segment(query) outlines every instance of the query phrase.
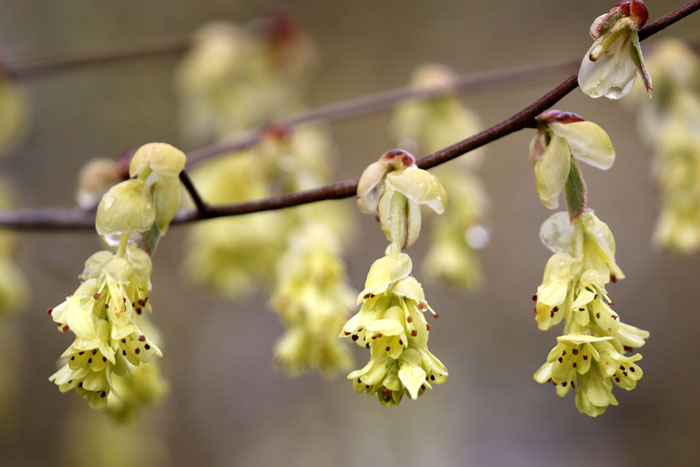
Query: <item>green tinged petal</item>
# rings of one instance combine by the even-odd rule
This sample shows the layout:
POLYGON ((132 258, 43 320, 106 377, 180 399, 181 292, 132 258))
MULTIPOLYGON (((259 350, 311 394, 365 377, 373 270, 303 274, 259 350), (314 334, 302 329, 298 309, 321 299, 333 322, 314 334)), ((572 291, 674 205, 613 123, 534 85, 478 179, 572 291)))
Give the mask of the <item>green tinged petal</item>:
POLYGON ((398 192, 402 194, 410 200, 420 205, 426 204, 438 214, 442 214, 445 209, 447 201, 447 195, 444 188, 437 177, 424 170, 414 167, 409 167, 405 169, 391 172, 386 175, 386 184, 387 188, 398 192))
POLYGON ((568 145, 564 139, 555 135, 545 149, 543 153, 536 162, 534 167, 537 192, 543 204, 549 209, 553 209, 557 208, 559 204, 558 197, 563 189, 569 174, 570 164, 570 154, 568 145))
POLYGON ((603 170, 607 170, 613 165, 615 158, 615 153, 611 140, 605 131, 595 123, 587 121, 579 121, 581 122, 563 123, 552 123, 548 126, 556 135, 566 140, 571 152, 575 158, 603 170))

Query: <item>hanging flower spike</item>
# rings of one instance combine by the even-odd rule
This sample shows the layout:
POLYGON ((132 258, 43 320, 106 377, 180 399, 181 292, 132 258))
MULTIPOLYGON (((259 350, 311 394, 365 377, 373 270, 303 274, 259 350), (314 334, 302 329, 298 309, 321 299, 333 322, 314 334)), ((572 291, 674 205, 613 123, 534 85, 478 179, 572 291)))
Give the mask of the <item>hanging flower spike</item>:
POLYGON ((370 349, 371 357, 366 366, 349 374, 355 390, 370 395, 377 394, 378 400, 385 405, 397 405, 406 391, 413 400, 435 384, 442 384, 448 376, 446 368, 427 348, 429 327, 423 313, 428 310, 437 318, 437 314, 426 302, 422 286, 411 274, 412 262, 409 256, 401 251, 414 242, 420 232, 420 205, 426 204, 439 213, 444 211, 446 200, 445 191, 437 178, 416 166, 414 157, 402 150, 392 150, 384 154, 379 161, 370 165, 363 173, 358 184, 357 201, 361 210, 376 215, 390 243, 385 256, 374 262, 367 276, 365 288, 358 297, 361 310, 345 324, 340 337, 350 338, 359 345, 370 349))
POLYGON ((547 264, 542 284, 533 298, 536 302, 535 311, 539 329, 546 330, 564 320, 565 324, 564 335, 557 338, 558 344, 550 353, 546 361, 533 377, 540 383, 553 382, 559 396, 563 397, 574 387, 576 392, 576 405, 580 412, 594 417, 603 413, 609 405, 618 405, 612 393, 613 382, 625 390, 632 390, 644 373, 634 362, 642 358, 639 354, 624 356, 626 352, 642 347, 649 336, 648 332, 622 322, 607 294, 606 285, 625 277, 615 261, 615 243, 610 229, 590 210, 586 210, 580 217, 572 221, 566 212, 556 213, 544 222, 540 234, 543 244, 554 253, 547 264))
POLYGON ((534 167, 537 192, 543 204, 550 209, 556 209, 559 205, 559 195, 568 184, 571 188, 566 190, 567 200, 572 218, 579 216, 586 207, 586 190, 576 160, 582 161, 603 170, 609 169, 614 164, 615 152, 609 137, 603 129, 594 123, 586 121, 579 115, 557 110, 548 110, 539 115, 536 119, 538 126, 537 134, 530 143, 530 162, 534 167))
MULTIPOLYGON (((143 330, 148 324, 142 311, 151 311, 149 299, 152 264, 149 254, 132 243, 132 236, 145 235, 145 243, 151 253, 159 237, 166 231, 180 200, 178 174, 184 168, 185 154, 165 143, 150 143, 138 149, 131 160, 129 173, 133 178, 113 186, 102 198, 98 206, 96 216, 96 231, 110 241, 118 239, 118 252, 100 251, 88 258, 81 278, 82 282, 76 292, 49 312, 61 332, 73 332, 76 339, 61 357, 66 359, 64 366, 49 378, 63 392, 73 389, 94 408, 105 408, 110 398, 121 398, 113 376, 126 378, 123 387, 128 389, 134 368, 151 361, 153 356, 162 356, 161 351, 143 330), (155 232, 155 236, 147 237, 149 232, 155 232)), ((136 404, 125 400, 134 409, 136 404)))
POLYGON ((578 76, 579 85, 584 93, 594 98, 604 96, 609 99, 621 99, 632 89, 638 71, 641 76, 648 94, 653 90, 651 79, 646 69, 638 37, 638 31, 648 20, 648 9, 642 0, 625 0, 615 5, 609 12, 598 17, 591 26, 590 35, 595 41, 583 59, 578 76))

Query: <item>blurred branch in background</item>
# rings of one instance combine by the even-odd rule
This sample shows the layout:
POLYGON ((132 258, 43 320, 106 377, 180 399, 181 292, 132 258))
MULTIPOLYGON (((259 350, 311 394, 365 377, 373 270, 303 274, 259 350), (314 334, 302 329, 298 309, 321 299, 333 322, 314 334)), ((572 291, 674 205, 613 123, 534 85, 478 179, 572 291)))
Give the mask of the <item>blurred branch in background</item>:
POLYGON ((91 68, 104 66, 128 64, 138 62, 150 62, 156 59, 162 59, 179 58, 190 49, 190 41, 186 39, 175 39, 173 40, 141 44, 119 48, 69 54, 21 59, 7 63, 0 63, 0 68, 10 77, 17 80, 24 80, 84 68, 91 68))
MULTIPOLYGON (((289 127, 315 123, 325 123, 367 114, 390 107, 400 101, 411 98, 428 98, 456 91, 481 90, 491 87, 526 82, 542 78, 550 73, 575 68, 578 62, 566 61, 556 63, 490 72, 460 78, 455 86, 426 90, 404 87, 318 108, 280 121, 275 126, 289 127)), ((176 216, 172 224, 180 224, 215 218, 279 209, 325 200, 346 198, 355 195, 358 179, 349 179, 309 190, 227 205, 209 206, 197 195, 192 184, 188 189, 198 207, 193 210, 182 210, 176 216)), ((577 87, 577 72, 537 100, 512 116, 466 139, 417 160, 419 168, 429 169, 519 130, 535 126, 534 118, 543 111, 551 107, 577 87)), ((57 231, 62 230, 90 230, 94 228, 94 212, 75 208, 31 208, 0 213, 0 226, 21 230, 57 231)), ((257 143, 265 129, 248 131, 227 141, 191 151, 188 158, 190 165, 216 155, 249 147, 257 143)), ((700 9, 700 0, 693 0, 644 27, 638 36, 643 40, 700 9)))

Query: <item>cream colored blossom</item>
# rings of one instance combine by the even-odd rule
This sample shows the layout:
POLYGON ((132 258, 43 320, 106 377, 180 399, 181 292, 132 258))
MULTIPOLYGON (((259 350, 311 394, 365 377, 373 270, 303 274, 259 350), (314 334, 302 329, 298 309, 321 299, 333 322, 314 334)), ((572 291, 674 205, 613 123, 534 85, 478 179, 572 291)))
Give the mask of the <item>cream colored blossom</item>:
POLYGON ((598 17, 591 26, 590 31, 591 36, 595 41, 583 58, 578 76, 579 85, 584 93, 595 98, 603 96, 609 99, 621 99, 632 89, 638 71, 641 76, 647 91, 652 92, 652 81, 646 69, 639 42, 638 31, 648 20, 648 10, 642 0, 625 0, 615 5, 609 12, 598 17))
POLYGON ((424 314, 427 310, 435 314, 426 302, 421 285, 410 274, 412 267, 410 258, 404 253, 397 255, 391 255, 378 259, 370 268, 364 290, 359 295, 358 302, 362 305, 360 311, 345 324, 341 336, 351 339, 359 345, 370 349, 371 358, 365 367, 350 373, 347 378, 353 380, 353 387, 358 392, 365 392, 369 395, 376 395, 383 405, 394 405, 399 403, 406 392, 414 400, 434 384, 442 384, 448 376, 446 368, 427 348, 430 325, 426 321, 424 314))
POLYGON ((104 408, 107 404, 107 397, 113 389, 112 375, 123 376, 131 373, 133 367, 150 361, 154 355, 161 356, 160 349, 142 332, 140 315, 145 311, 151 311, 149 301, 151 262, 147 254, 141 250, 132 246, 127 248, 125 256, 120 257, 108 251, 102 251, 95 254, 86 261, 85 269, 81 277, 83 281, 75 293, 49 311, 60 332, 72 331, 76 339, 60 358, 65 358, 65 364, 49 378, 64 392, 75 389, 78 394, 86 398, 93 408, 104 408))

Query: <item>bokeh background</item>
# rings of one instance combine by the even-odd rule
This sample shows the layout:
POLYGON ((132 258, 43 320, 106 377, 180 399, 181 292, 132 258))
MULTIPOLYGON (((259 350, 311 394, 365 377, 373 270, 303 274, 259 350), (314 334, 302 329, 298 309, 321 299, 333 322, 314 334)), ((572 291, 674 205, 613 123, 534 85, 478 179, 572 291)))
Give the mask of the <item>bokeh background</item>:
MULTIPOLYGON (((700 466, 700 377, 696 358, 700 352, 700 260, 659 253, 649 244, 658 204, 649 174, 651 153, 637 137, 634 115, 624 103, 588 99, 577 90, 556 107, 579 113, 606 128, 616 146, 617 164, 607 173, 584 167, 591 205, 617 236, 618 262, 628 277, 609 289, 624 320, 652 331, 643 353, 644 378, 633 392, 615 391, 621 404, 595 420, 576 412, 572 394, 561 400, 550 386, 537 384, 531 377, 553 345, 557 331, 539 332, 533 319, 531 297, 540 281, 549 252, 538 241, 539 224, 550 214, 538 201, 526 152, 532 131, 523 131, 489 145, 481 173, 492 200, 489 215, 491 242, 482 253, 488 284, 473 296, 426 283, 426 295, 441 317, 434 325, 429 346, 451 371, 448 382, 415 401, 405 400, 399 407, 387 408, 355 392, 342 375, 332 381, 315 374, 290 379, 272 367, 272 345, 283 329, 262 294, 233 305, 189 284, 181 270, 186 227, 172 228, 154 260, 153 318, 165 337, 163 367, 172 389, 165 405, 147 410, 138 424, 95 432, 103 417, 73 393, 61 395, 47 379, 70 338, 57 332, 44 311, 74 291, 85 258, 100 246, 93 233, 21 233, 17 256, 31 283, 31 302, 24 312, 1 326, 16 328, 19 338, 12 343, 13 379, 20 389, 0 419, 0 466, 78 465, 90 446, 105 444, 114 452, 90 465, 355 466, 367 465, 572 466, 700 466)), ((315 40, 321 61, 311 88, 311 103, 318 105, 406 84, 412 68, 426 61, 443 62, 461 73, 581 56, 589 46, 588 28, 593 18, 610 8, 612 1, 523 0, 495 2, 456 0, 381 2, 159 0, 110 2, 1 0, 0 45, 13 56, 84 51, 185 36, 211 19, 245 22, 281 6, 298 17, 315 40)), ((190 150, 178 134, 171 59, 63 73, 27 81, 34 119, 22 143, 0 161, 0 172, 13 183, 21 206, 73 205, 77 169, 91 157, 117 155, 122 149, 151 141, 167 141, 190 150)), ((338 151, 335 178, 353 177, 393 144, 386 131, 388 112, 331 125, 338 151)), ((464 97, 487 126, 513 114, 564 78, 566 74, 538 83, 464 97)), ((361 288, 368 266, 384 249, 385 239, 373 219, 356 215, 359 237, 346 258, 354 287, 361 288)), ((694 15, 646 42, 645 47, 664 36, 698 38, 700 16, 694 15)), ((662 15, 682 1, 649 0, 651 19, 662 15)), ((419 241, 412 254, 420 258, 426 246, 419 241)), ((358 365, 367 358, 357 348, 358 365)))

